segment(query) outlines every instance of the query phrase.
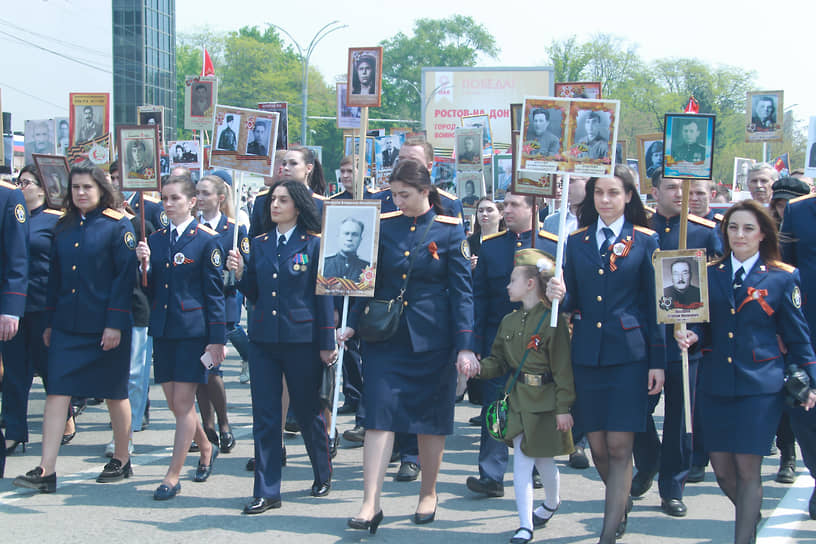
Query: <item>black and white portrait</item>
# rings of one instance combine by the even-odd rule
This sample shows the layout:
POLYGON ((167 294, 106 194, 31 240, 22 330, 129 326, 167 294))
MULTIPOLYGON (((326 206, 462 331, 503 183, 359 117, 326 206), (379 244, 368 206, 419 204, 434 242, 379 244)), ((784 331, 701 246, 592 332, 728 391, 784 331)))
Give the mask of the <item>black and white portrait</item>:
POLYGON ((705 145, 706 139, 706 119, 699 120, 688 117, 676 119, 671 131, 672 139, 672 145, 670 154, 674 161, 683 162, 700 162, 705 159, 706 149, 705 145))
POLYGON ((376 79, 377 69, 377 59, 371 54, 364 52, 355 57, 352 78, 352 86, 351 95, 373 95, 377 93, 377 83, 376 79))
POLYGON ((560 109, 533 108, 529 115, 527 132, 525 139, 525 146, 530 150, 529 155, 547 157, 556 155, 560 153, 561 145, 563 113, 560 109))
POLYGON ((164 111, 163 107, 159 106, 140 106, 138 109, 138 124, 140 125, 157 126, 160 145, 163 145, 164 111))
POLYGON ((55 122, 52 118, 42 120, 27 120, 25 123, 24 144, 25 154, 25 164, 33 164, 32 154, 54 154, 56 150, 55 143, 55 122))
POLYGON ((708 289, 706 268, 706 251, 699 249, 656 251, 654 265, 658 323, 688 323, 708 321, 708 289))
POLYGON ((680 258, 676 259, 668 259, 663 261, 664 271, 664 296, 670 308, 692 309, 701 306, 701 294, 699 286, 699 278, 695 277, 696 265, 691 259, 680 258), (671 279, 670 284, 665 280, 671 279))
POLYGON ((574 156, 579 159, 605 159, 609 157, 610 151, 610 114, 604 111, 590 110, 579 110, 575 123, 574 142, 573 150, 575 151, 574 156))
POLYGON ((816 176, 816 116, 811 116, 809 120, 808 137, 808 142, 806 148, 807 153, 805 165, 806 167, 805 175, 812 177, 816 176))
POLYGON ((237 151, 238 134, 241 120, 241 115, 233 113, 227 113, 224 117, 224 122, 218 128, 215 151, 237 151))
POLYGON ((462 126, 467 127, 482 128, 482 146, 484 150, 490 149, 492 145, 492 134, 488 115, 479 115, 475 116, 467 116, 462 118, 462 126))
POLYGON ((401 146, 402 139, 400 135, 393 135, 376 138, 376 149, 378 169, 391 168, 395 166, 396 160, 399 154, 399 150, 401 146))
POLYGON ((175 141, 169 143, 168 149, 171 167, 180 166, 184 166, 190 168, 194 165, 198 166, 199 160, 199 142, 196 140, 185 140, 183 141, 175 141))
POLYGON ((153 139, 141 138, 134 138, 126 142, 126 152, 123 158, 124 170, 128 177, 138 179, 148 179, 155 176, 155 142, 153 139))
POLYGON ((270 119, 256 118, 253 129, 248 132, 247 143, 245 153, 248 155, 269 156, 269 143, 271 132, 272 122, 270 119))
POLYGON ((752 117, 751 122, 755 130, 760 131, 775 130, 777 122, 777 96, 768 94, 756 94, 751 97, 752 105, 752 117))
POLYGON ((67 151, 70 146, 70 127, 68 118, 62 117, 58 117, 56 120, 56 153, 62 155, 66 155, 67 151))
POLYGON ((457 165, 461 170, 463 166, 466 169, 473 169, 474 166, 480 167, 482 163, 481 128, 462 128, 456 129, 455 152, 457 165))
POLYGON ((327 202, 324 208, 323 224, 318 272, 317 293, 322 294, 361 296, 370 296, 373 292, 376 279, 376 250, 378 246, 380 202, 376 201, 355 202, 347 201, 327 202))
POLYGON ((105 132, 103 127, 105 115, 104 106, 88 105, 79 105, 74 107, 74 119, 76 119, 74 139, 74 144, 80 144, 103 136, 105 132))
POLYGON ((69 170, 67 162, 64 157, 42 157, 38 155, 33 157, 33 163, 38 167, 43 184, 46 200, 50 208, 55 209, 61 209, 64 205, 64 201, 67 194, 68 184, 69 170))
POLYGON ((457 190, 459 198, 464 208, 475 208, 476 204, 483 194, 483 176, 482 172, 462 172, 460 171, 457 176, 457 190))
POLYGON ((349 48, 347 82, 349 86, 349 90, 346 103, 350 106, 368 106, 379 107, 381 94, 380 89, 382 77, 382 47, 374 48, 349 48))
POLYGON ((194 117, 204 117, 213 106, 212 95, 212 82, 206 81, 193 82, 191 86, 190 115, 194 117))
POLYGON ((346 83, 336 83, 336 90, 337 125, 337 128, 359 128, 361 111, 359 107, 355 107, 347 105, 347 93, 348 91, 346 83))

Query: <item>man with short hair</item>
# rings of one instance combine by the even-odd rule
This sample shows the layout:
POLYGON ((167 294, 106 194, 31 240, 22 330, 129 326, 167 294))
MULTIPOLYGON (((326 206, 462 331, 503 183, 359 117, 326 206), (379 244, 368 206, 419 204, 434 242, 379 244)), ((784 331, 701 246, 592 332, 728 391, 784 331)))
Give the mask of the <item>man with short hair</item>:
POLYGON ((752 116, 752 124, 755 130, 774 130, 776 127, 776 115, 773 97, 764 95, 765 96, 760 96, 756 102, 752 116))
POLYGON ((218 143, 217 150, 226 151, 237 151, 237 139, 235 131, 231 127, 234 119, 233 115, 227 114, 225 120, 227 126, 220 132, 218 143))
POLYGON ((394 149, 392 140, 390 137, 384 141, 385 149, 381 152, 382 160, 382 164, 383 168, 389 168, 393 167, 395 161, 398 155, 398 150, 394 149))
POLYGON ((532 151, 530 155, 552 156, 558 154, 560 147, 560 138, 552 133, 549 129, 550 119, 551 112, 544 108, 534 108, 530 117, 530 126, 527 139, 529 141, 534 141, 539 147, 532 151))
POLYGON ((672 285, 664 288, 664 300, 670 304, 670 308, 687 309, 699 307, 701 303, 701 297, 699 287, 692 285, 692 265, 687 259, 679 259, 672 263, 670 268, 672 285))
POLYGON ((83 121, 79 127, 75 144, 87 142, 102 136, 102 127, 94 120, 94 111, 93 107, 88 105, 83 108, 83 121))
MULTIPOLYGON (((577 212, 586 195, 586 184, 589 178, 581 176, 572 175, 570 177, 567 196, 568 200, 568 204, 565 236, 571 233, 578 229, 578 221, 577 212)), ((558 230, 560 218, 560 209, 558 209, 544 219, 543 225, 543 229, 553 234, 558 234, 558 230)))
POLYGON ((481 152, 477 150, 475 138, 471 135, 467 135, 462 139, 463 145, 463 149, 457 149, 458 162, 466 164, 478 164, 481 159, 481 152))
POLYGON ((690 213, 702 218, 714 221, 716 213, 710 208, 710 204, 713 193, 713 182, 709 180, 694 180, 690 182, 689 195, 689 213, 690 213))
POLYGON ((253 131, 253 141, 248 144, 246 152, 251 155, 266 156, 267 152, 266 140, 267 136, 266 131, 266 124, 256 122, 253 131))
MULTIPOLYGON (((667 369, 664 390, 665 394, 662 444, 658 436, 652 415, 661 395, 650 396, 646 431, 635 434, 633 453, 637 471, 632 480, 631 493, 632 497, 641 497, 651 486, 655 475, 659 472, 659 489, 661 500, 661 509, 670 516, 681 517, 686 515, 687 509, 682 499, 685 481, 691 467, 692 445, 691 434, 685 432, 683 391, 684 387, 680 352, 673 337, 673 327, 665 327, 667 369)), ((649 227, 658 233, 660 250, 676 250, 679 246, 680 217, 682 205, 682 180, 662 178, 662 170, 658 170, 652 180, 652 194, 656 202, 656 210, 649 221, 649 227)), ((689 214, 687 225, 687 249, 705 249, 708 259, 720 256, 723 251, 721 242, 715 231, 715 223, 689 214)), ((692 398, 688 400, 693 406, 698 364, 701 356, 699 352, 689 353, 688 381, 692 398)))
MULTIPOLYGON (((473 272, 474 304, 474 331, 477 343, 477 356, 484 357, 489 356, 500 322, 504 316, 520 307, 518 303, 510 302, 506 287, 513 269, 515 251, 532 247, 533 233, 533 197, 514 194, 508 191, 505 196, 503 213, 507 229, 483 238, 476 267, 473 272)), ((481 416, 481 434, 478 460, 479 477, 469 477, 466 482, 467 488, 474 492, 492 497, 500 497, 504 495, 503 481, 507 466, 508 452, 507 446, 489 436, 484 423, 485 412, 490 403, 500 397, 506 384, 508 375, 484 381, 483 404, 481 416)), ((542 230, 536 234, 536 247, 552 255, 556 254, 557 236, 542 230)))
POLYGON ((751 198, 766 206, 770 204, 772 197, 772 187, 774 182, 778 180, 779 176, 779 172, 769 163, 764 162, 753 165, 749 170, 747 185, 751 194, 751 198))
MULTIPOLYGON (((674 160, 680 162, 701 162, 705 160, 705 147, 696 141, 700 138, 700 130, 698 124, 695 120, 687 120, 684 122, 680 120, 681 128, 680 132, 681 136, 678 142, 672 142, 671 155, 674 160)), ((676 137, 676 130, 673 136, 676 137)))
POLYGON ((338 237, 340 244, 340 250, 336 253, 325 258, 323 273, 323 277, 338 277, 358 281, 363 270, 369 266, 369 262, 362 259, 356 254, 361 242, 364 226, 362 222, 352 217, 347 217, 340 223, 338 237))
POLYGON ((201 117, 205 115, 205 112, 211 107, 210 88, 206 83, 197 83, 194 88, 191 100, 191 116, 201 117))
POLYGON ((49 126, 47 121, 32 121, 32 141, 25 141, 25 159, 27 164, 33 163, 32 154, 54 154, 54 144, 51 137, 49 126))
POLYGON ((578 154, 578 158, 600 159, 607 158, 609 151, 609 146, 608 142, 601 133, 601 117, 599 112, 595 111, 591 111, 587 116, 585 120, 586 135, 577 143, 587 149, 582 151, 578 154))

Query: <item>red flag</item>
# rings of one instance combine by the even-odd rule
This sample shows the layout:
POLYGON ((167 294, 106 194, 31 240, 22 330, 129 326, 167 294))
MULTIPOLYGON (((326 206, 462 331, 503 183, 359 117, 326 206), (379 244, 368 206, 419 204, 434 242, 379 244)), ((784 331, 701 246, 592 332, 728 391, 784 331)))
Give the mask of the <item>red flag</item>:
POLYGON ((690 113, 695 114, 699 113, 699 105, 692 93, 690 97, 688 102, 684 110, 685 113, 690 113))
POLYGON ((202 73, 202 77, 215 75, 213 65, 210 57, 208 52, 205 47, 203 55, 204 54, 202 73))

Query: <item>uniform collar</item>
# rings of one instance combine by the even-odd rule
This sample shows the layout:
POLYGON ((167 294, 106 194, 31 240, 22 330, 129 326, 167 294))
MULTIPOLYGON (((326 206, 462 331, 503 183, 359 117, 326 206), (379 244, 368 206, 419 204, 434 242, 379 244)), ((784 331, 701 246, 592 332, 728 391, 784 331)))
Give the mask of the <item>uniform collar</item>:
POLYGON ((191 216, 190 218, 180 225, 176 226, 171 221, 167 231, 169 232, 173 229, 175 229, 177 234, 177 239, 180 239, 184 233, 187 227, 191 224, 194 219, 195 218, 191 216))
POLYGON ((600 240, 599 244, 607 240, 601 229, 609 227, 613 232, 614 238, 617 239, 620 235, 624 225, 625 219, 625 215, 622 215, 610 225, 606 225, 600 217, 598 219, 596 229, 596 240, 600 240))
POLYGON ((285 238, 287 244, 288 243, 292 235, 297 227, 297 225, 295 225, 295 226, 288 230, 287 232, 281 233, 279 229, 276 226, 276 234, 275 239, 278 240, 282 234, 285 238))
POLYGON ((513 231, 508 231, 516 240, 520 240, 531 239, 532 232, 532 228, 527 230, 520 233, 517 233, 513 231))
POLYGON ((220 209, 214 218, 209 220, 205 219, 203 215, 201 217, 199 223, 205 225, 209 224, 210 228, 217 229, 220 223, 222 216, 220 209))
POLYGON ((737 259, 732 252, 730 259, 731 259, 732 273, 732 280, 737 271, 741 266, 744 270, 744 277, 746 277, 751 271, 759 259, 759 251, 752 256, 742 262, 737 259))
POLYGON ((32 216, 36 215, 41 212, 46 208, 46 204, 45 203, 40 206, 33 209, 29 212, 29 215, 32 216))

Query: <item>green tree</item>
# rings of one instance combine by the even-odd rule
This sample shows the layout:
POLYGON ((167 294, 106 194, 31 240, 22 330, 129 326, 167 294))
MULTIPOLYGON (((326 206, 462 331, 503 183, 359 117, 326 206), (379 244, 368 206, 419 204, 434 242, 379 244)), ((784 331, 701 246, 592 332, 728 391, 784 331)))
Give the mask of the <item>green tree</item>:
POLYGON ((422 67, 473 67, 483 57, 496 58, 499 52, 495 40, 485 27, 469 16, 455 15, 445 19, 419 19, 414 22, 413 35, 409 36, 401 32, 382 42, 384 61, 382 106, 377 112, 377 116, 386 116, 421 120, 422 110, 420 97, 421 71, 422 67))

